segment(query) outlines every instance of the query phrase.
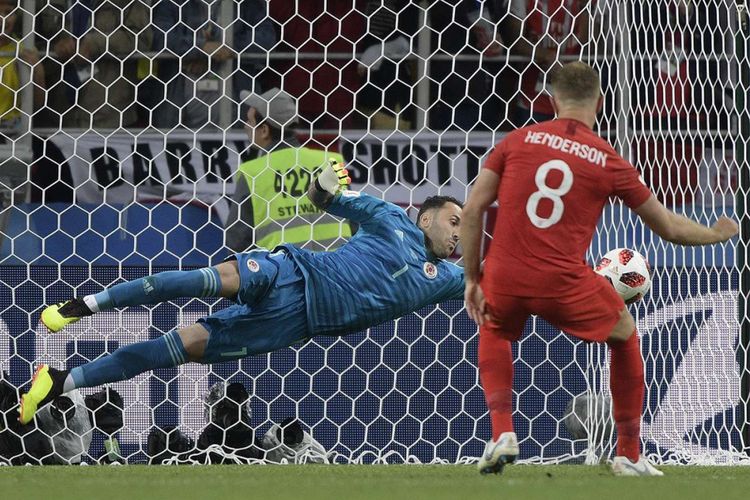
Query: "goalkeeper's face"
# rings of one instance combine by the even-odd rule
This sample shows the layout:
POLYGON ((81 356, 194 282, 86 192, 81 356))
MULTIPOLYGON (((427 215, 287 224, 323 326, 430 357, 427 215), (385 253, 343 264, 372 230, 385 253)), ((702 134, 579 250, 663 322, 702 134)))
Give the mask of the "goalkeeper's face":
POLYGON ((433 209, 423 214, 420 226, 425 234, 428 248, 432 251, 434 255, 440 258, 446 258, 452 255, 458 243, 462 211, 461 207, 453 203, 445 203, 442 207, 433 209))

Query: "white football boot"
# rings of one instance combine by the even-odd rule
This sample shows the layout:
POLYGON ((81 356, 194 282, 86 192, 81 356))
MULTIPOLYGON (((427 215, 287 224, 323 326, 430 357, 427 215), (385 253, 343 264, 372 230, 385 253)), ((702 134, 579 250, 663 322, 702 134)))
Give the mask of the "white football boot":
POLYGON ((662 476, 665 474, 653 466, 647 458, 642 455, 639 458, 638 462, 632 462, 629 458, 622 456, 615 457, 612 463, 612 470, 615 476, 662 476))
POLYGON ((516 434, 513 432, 506 432, 501 434, 497 441, 490 440, 487 443, 478 464, 478 469, 481 474, 488 474, 493 473, 497 474, 502 473, 504 466, 515 461, 519 453, 519 448, 516 434))

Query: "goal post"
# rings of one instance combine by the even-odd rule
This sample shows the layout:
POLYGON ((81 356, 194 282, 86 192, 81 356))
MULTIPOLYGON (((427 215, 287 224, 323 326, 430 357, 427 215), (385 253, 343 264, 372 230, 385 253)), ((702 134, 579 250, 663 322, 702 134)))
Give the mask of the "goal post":
POLYGON ((750 141, 750 114, 747 110, 747 92, 742 90, 750 87, 750 60, 748 60, 748 46, 750 34, 750 23, 748 17, 747 2, 737 0, 737 32, 736 41, 739 79, 739 85, 736 99, 737 107, 737 117, 739 132, 736 144, 737 156, 740 160, 739 165, 745 166, 739 169, 738 187, 736 194, 737 215, 740 225, 740 239, 738 246, 741 250, 737 252, 737 268, 740 274, 737 313, 741 331, 737 354, 738 360, 744 367, 742 382, 742 393, 745 401, 744 412, 746 418, 742 431, 745 441, 745 452, 750 454, 750 423, 747 418, 750 413, 750 320, 748 316, 748 309, 750 293, 750 269, 747 257, 750 240, 750 216, 746 193, 750 187, 750 171, 747 167, 749 157, 748 145, 750 141))
MULTIPOLYGON (((675 247, 655 237, 620 201, 607 204, 586 257, 591 264, 612 248, 631 247, 652 263, 653 290, 633 307, 645 364, 644 452, 659 464, 750 464, 750 269, 747 258, 750 231, 748 149, 750 138, 748 32, 737 7, 745 2, 510 0, 506 2, 373 0, 342 2, 290 2, 279 0, 122 0, 81 2, 24 0, 16 11, 20 20, 6 39, 33 42, 41 59, 26 73, 17 59, 19 81, 14 105, 32 129, 22 137, 4 133, 0 153, 11 158, 29 144, 20 179, 0 182, 6 202, 0 215, 0 362, 4 379, 15 388, 28 381, 37 362, 68 369, 136 341, 149 340, 225 307, 228 301, 195 299, 100 314, 71 326, 69 334, 48 335, 38 320, 44 306, 163 270, 194 269, 219 263, 230 254, 225 233, 240 163, 259 157, 246 132, 239 91, 281 89, 293 96, 299 118, 289 140, 343 155, 355 188, 402 206, 413 219, 425 198, 439 193, 465 200, 489 150, 511 130, 549 115, 545 84, 555 63, 582 59, 601 71, 604 104, 596 130, 641 172, 645 182, 669 208, 708 224, 722 214, 738 218, 741 238, 715 247, 675 247), (38 65, 45 70, 44 100, 33 102, 29 81, 38 65), (24 196, 10 196, 20 186, 24 196)), ((93 463, 114 457, 129 463, 230 461, 244 463, 262 462, 223 449, 201 454, 196 445, 217 402, 204 403, 216 384, 241 383, 249 395, 246 422, 259 440, 288 419, 296 419, 325 452, 308 442, 302 453, 285 455, 285 461, 353 463, 474 463, 490 434, 490 421, 477 371, 477 329, 459 301, 449 301, 346 337, 321 337, 269 354, 211 366, 192 364, 148 373, 111 386, 122 398, 122 426, 88 428, 89 446, 57 460, 93 463), (175 453, 154 455, 149 439, 157 429, 169 434, 175 453)), ((612 457, 614 442, 607 347, 579 342, 534 316, 514 347, 514 418, 523 463, 596 463, 612 457)), ((298 175, 288 186, 280 182, 278 196, 306 191, 298 175)), ((501 207, 493 207, 486 218, 489 231, 501 207)), ((0 462, 11 461, 0 445, 0 462)), ((299 219, 283 222, 297 229, 299 219)), ((7 420, 13 409, 0 408, 7 420)))

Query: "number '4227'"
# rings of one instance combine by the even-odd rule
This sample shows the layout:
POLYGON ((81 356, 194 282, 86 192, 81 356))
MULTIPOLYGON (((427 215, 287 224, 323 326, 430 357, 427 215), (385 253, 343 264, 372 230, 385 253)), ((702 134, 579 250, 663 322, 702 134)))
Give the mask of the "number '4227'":
POLYGON ((311 172, 303 167, 296 167, 284 172, 276 172, 274 180, 274 189, 276 193, 281 193, 284 198, 289 197, 299 198, 305 195, 312 181, 319 173, 321 169, 320 166, 311 172))

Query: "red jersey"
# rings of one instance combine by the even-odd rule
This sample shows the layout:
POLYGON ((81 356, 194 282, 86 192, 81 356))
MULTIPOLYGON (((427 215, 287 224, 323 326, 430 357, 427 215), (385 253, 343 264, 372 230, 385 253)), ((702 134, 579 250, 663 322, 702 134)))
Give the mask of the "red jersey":
POLYGON ((585 256, 605 204, 611 196, 619 196, 631 210, 643 204, 651 195, 636 169, 619 155, 609 144, 580 121, 568 119, 558 119, 519 129, 507 135, 488 156, 483 166, 501 176, 497 196, 499 205, 493 238, 486 261, 482 286, 487 292, 526 297, 559 297, 578 292, 575 287, 582 277, 594 272, 585 262, 585 256))

